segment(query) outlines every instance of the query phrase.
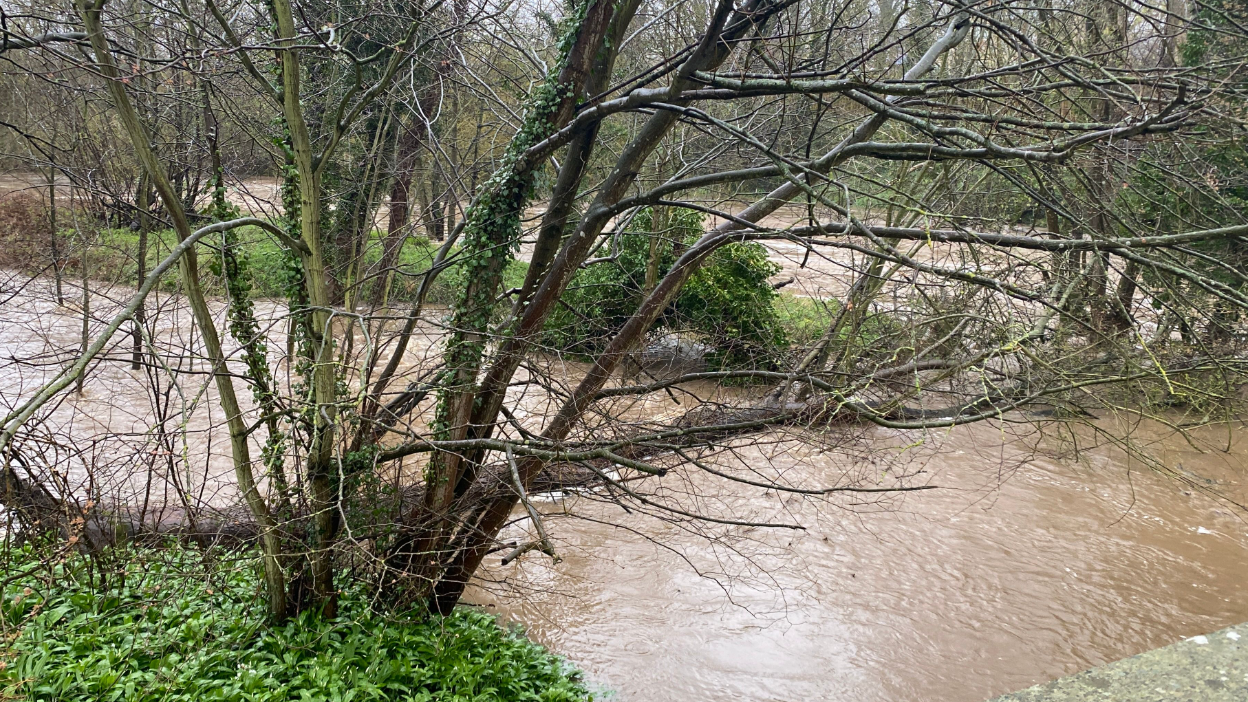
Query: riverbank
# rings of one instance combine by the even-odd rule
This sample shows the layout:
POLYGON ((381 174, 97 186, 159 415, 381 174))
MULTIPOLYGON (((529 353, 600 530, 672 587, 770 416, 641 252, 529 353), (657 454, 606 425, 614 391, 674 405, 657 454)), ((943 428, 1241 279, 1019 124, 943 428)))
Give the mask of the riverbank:
POLYGON ((1170 645, 998 698, 989 702, 1112 702, 1116 701, 1159 702, 1174 700, 1199 700, 1203 702, 1239 702, 1248 698, 1248 624, 1241 624, 1206 635, 1198 635, 1170 645))
POLYGON ((166 701, 353 700, 448 700, 496 699, 580 702, 594 699, 579 672, 514 629, 504 629, 485 611, 464 607, 447 617, 420 616, 414 612, 381 612, 361 588, 343 592, 340 617, 328 620, 307 613, 279 626, 266 625, 255 558, 248 554, 209 557, 196 549, 146 550, 94 562, 77 555, 42 560, 26 549, 6 554, 2 569, 7 575, 0 603, 0 699, 166 701))

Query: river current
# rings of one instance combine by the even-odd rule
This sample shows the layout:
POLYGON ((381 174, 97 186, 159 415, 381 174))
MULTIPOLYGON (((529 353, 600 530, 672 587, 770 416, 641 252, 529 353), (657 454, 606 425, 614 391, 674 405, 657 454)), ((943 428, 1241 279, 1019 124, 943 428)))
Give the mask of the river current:
MULTIPOLYGON (((731 553, 723 544, 579 496, 545 506, 561 563, 533 554, 505 568, 491 560, 490 574, 507 585, 484 587, 477 595, 625 700, 841 700, 859 702, 975 702, 1248 619, 1248 530, 1242 510, 1208 494, 1229 496, 1243 505, 1246 445, 1241 425, 1202 429, 1185 438, 1156 426, 1135 426, 1132 437, 1185 480, 1158 474, 1114 448, 1059 449, 1030 424, 965 427, 911 439, 922 444, 901 450, 896 436, 878 436, 884 451, 903 454, 942 487, 867 506, 844 500, 823 507, 771 493, 750 498, 797 517, 807 531, 766 534, 731 553), (762 574, 745 562, 750 555, 768 572, 762 574)), ((796 441, 772 445, 767 462, 814 476, 843 470, 830 454, 804 455, 796 441)))
MULTIPOLYGON (((472 597, 582 668, 608 698, 630 701, 843 700, 857 702, 973 702, 1248 619, 1248 512, 1248 445, 1241 422, 1202 427, 1183 434, 1164 424, 1109 416, 1077 429, 1019 418, 927 433, 871 430, 814 444, 807 435, 775 433, 737 447, 735 461, 804 485, 836 484, 844 475, 903 470, 941 488, 890 496, 838 495, 824 501, 750 488, 678 470, 647 489, 701 511, 720 510, 805 526, 804 530, 695 525, 624 511, 595 494, 548 496, 539 502, 561 562, 533 551, 504 568, 493 555, 472 597), (1097 430, 1129 438, 1153 466, 1108 443, 1097 430)), ((52 304, 48 283, 12 277, 0 314, 0 395, 7 405, 30 393, 73 356, 81 323, 76 308, 52 304)), ((148 393, 128 366, 126 341, 121 341, 93 371, 81 394, 71 394, 45 417, 49 426, 125 459, 127 449, 107 443, 139 440, 150 423, 148 393)), ((203 500, 232 499, 227 442, 213 439, 213 390, 188 387, 168 397, 185 411, 190 432, 178 448, 189 458, 187 481, 200 485, 203 500)), ((163 340, 193 342, 185 313, 171 309, 156 334, 163 340)), ((96 291, 96 328, 126 294, 122 289, 96 291)), ((530 527, 521 514, 506 536, 521 539, 530 527)))

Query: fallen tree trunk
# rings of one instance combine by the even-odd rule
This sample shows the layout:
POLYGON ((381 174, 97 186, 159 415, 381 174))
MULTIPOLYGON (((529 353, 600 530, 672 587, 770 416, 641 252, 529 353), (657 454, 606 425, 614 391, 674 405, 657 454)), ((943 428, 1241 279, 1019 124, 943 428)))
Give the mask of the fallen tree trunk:
MULTIPOLYGON (((809 426, 839 422, 923 422, 953 423, 1021 407, 1025 398, 998 395, 938 409, 915 408, 892 402, 846 399, 833 392, 821 392, 796 402, 768 403, 735 407, 707 403, 693 408, 672 423, 598 442, 603 448, 594 457, 548 462, 530 484, 529 493, 538 494, 598 489, 619 482, 617 470, 624 468, 637 472, 623 481, 667 473, 668 468, 647 463, 692 448, 709 448, 718 443, 785 425, 809 426)), ((261 532, 244 504, 189 510, 184 507, 150 506, 145 511, 126 504, 108 504, 99 499, 60 498, 37 479, 25 461, 17 453, 13 462, 25 475, 10 467, 0 472, 0 504, 18 519, 24 535, 39 534, 65 540, 90 552, 125 543, 159 546, 173 540, 207 546, 236 546, 253 543, 261 532)), ((375 518, 355 526, 356 540, 369 541, 382 536, 426 497, 423 482, 401 486, 390 505, 371 503, 375 518)), ((506 461, 480 466, 481 480, 477 481, 472 494, 461 501, 465 525, 472 523, 470 512, 515 489, 506 461)), ((296 515, 284 530, 307 519, 307 515, 296 515)), ((817 386, 827 384, 817 379, 805 378, 817 386)), ((610 391, 607 396, 627 393, 610 391)))

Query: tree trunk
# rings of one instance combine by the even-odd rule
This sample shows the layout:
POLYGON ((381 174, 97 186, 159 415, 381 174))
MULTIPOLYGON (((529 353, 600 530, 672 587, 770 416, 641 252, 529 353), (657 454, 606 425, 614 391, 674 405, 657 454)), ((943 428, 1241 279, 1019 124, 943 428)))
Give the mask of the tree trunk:
POLYGON ((1134 327, 1131 313, 1137 288, 1137 277, 1139 273, 1139 264, 1135 261, 1128 262, 1119 279, 1112 302, 1113 306, 1108 320, 1119 334, 1126 334, 1134 327))
POLYGON ((389 199, 389 209, 386 234, 382 242, 382 252, 369 298, 371 305, 382 306, 386 302, 393 277, 393 271, 400 257, 407 235, 410 216, 414 172, 419 166, 419 151, 423 145, 422 133, 426 126, 414 120, 399 129, 389 199))
MULTIPOLYGON (((139 235, 136 256, 136 286, 141 285, 147 274, 146 267, 148 236, 151 226, 149 214, 150 202, 150 188, 148 176, 144 173, 139 176, 136 194, 136 207, 138 211, 138 219, 139 235)), ((143 351, 143 329, 145 322, 145 305, 141 305, 136 311, 133 322, 131 368, 138 371, 142 367, 143 351)))
POLYGON ((63 306, 64 301, 62 277, 61 256, 59 249, 56 192, 55 178, 56 174, 56 168, 54 163, 50 163, 48 174, 49 208, 49 223, 50 245, 55 284, 55 292, 57 304, 63 306))
POLYGON ((656 206, 652 209, 651 218, 651 228, 645 275, 642 294, 647 296, 656 287, 659 278, 661 257, 663 252, 663 240, 667 235, 668 207, 656 206))
MULTIPOLYGON (((1117 196, 1117 179, 1111 154, 1107 149, 1097 160, 1095 167, 1090 170, 1091 182, 1088 194, 1093 210, 1091 228, 1096 236, 1106 238, 1114 237, 1116 224, 1113 220, 1112 208, 1117 196)), ((1115 300, 1109 290, 1110 261, 1107 253, 1091 252, 1089 284, 1090 320, 1094 329, 1101 334, 1116 334, 1122 327, 1115 300)), ((1120 50, 1126 43, 1128 13, 1113 0, 1104 0, 1095 11, 1088 16, 1092 37, 1108 49, 1107 60, 1118 66, 1126 65, 1130 57, 1120 50)), ((1099 119, 1105 123, 1112 123, 1121 118, 1121 112, 1106 94, 1095 98, 1099 103, 1099 119)))
MULTIPOLYGON (((184 289, 198 327, 202 335, 229 430, 234 470, 239 489, 262 530, 262 547, 270 615, 278 619, 286 618, 285 581, 279 562, 281 550, 275 523, 256 485, 247 437, 248 433, 226 363, 214 319, 204 297, 199 279, 197 257, 193 247, 180 257, 178 262, 184 289)), ((185 211, 161 163, 153 151, 148 130, 139 117, 126 91, 102 26, 100 5, 82 0, 76 8, 84 23, 97 69, 103 77, 111 99, 142 168, 148 174, 171 220, 180 242, 186 240, 192 233, 185 211)))
POLYGON ((435 159, 429 170, 428 190, 430 194, 426 220, 426 226, 431 240, 437 242, 444 241, 446 232, 443 182, 435 159))
MULTIPOLYGON (((317 166, 310 135, 303 116, 300 69, 297 52, 291 48, 279 52, 283 107, 293 151, 300 198, 300 233, 306 249, 301 256, 309 310, 306 325, 312 357, 311 384, 314 420, 305 471, 310 493, 309 500, 313 523, 309 555, 312 592, 316 605, 326 617, 337 615, 337 598, 333 580, 333 554, 336 500, 332 484, 334 472, 333 457, 337 404, 334 353, 330 313, 330 290, 321 237, 321 172, 317 166)), ((289 0, 274 0, 271 4, 279 41, 290 42, 297 37, 297 29, 289 0)))
MULTIPOLYGON (((538 171, 547 158, 527 151, 570 122, 611 26, 617 3, 606 0, 590 0, 572 31, 574 40, 561 51, 559 71, 550 75, 532 94, 519 135, 510 144, 504 161, 507 165, 490 181, 494 191, 482 196, 468 213, 463 232, 463 258, 467 280, 452 313, 445 354, 446 370, 434 421, 438 438, 461 439, 467 435, 476 397, 475 387, 485 350, 485 339, 507 262, 512 259, 519 242, 522 214, 530 200, 538 171)), ((453 529, 448 512, 463 476, 471 474, 475 466, 452 453, 437 453, 431 456, 426 475, 427 490, 420 515, 426 524, 402 549, 415 545, 409 560, 415 578, 433 580, 441 566, 437 557, 444 547, 443 539, 453 529)))
MULTIPOLYGON (((85 355, 90 344, 90 311, 89 262, 89 243, 80 228, 77 235, 79 239, 82 294, 81 300, 82 310, 80 345, 80 355, 85 355)), ((85 372, 76 379, 76 391, 81 395, 83 391, 85 372)))

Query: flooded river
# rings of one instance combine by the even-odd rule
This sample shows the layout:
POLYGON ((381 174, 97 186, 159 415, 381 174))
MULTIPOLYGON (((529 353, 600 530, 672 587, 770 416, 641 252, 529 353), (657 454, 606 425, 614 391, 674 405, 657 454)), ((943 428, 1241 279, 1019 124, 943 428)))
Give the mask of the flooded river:
MULTIPOLYGON (((980 425, 922 437, 923 445, 904 452, 945 490, 919 492, 880 506, 822 509, 791 498, 785 508, 811 529, 763 537, 769 544, 788 547, 788 557, 770 560, 772 581, 758 577, 712 542, 575 497, 567 510, 644 531, 658 543, 647 542, 625 528, 560 515, 565 506, 553 502, 547 509, 562 563, 533 555, 505 569, 494 565, 490 575, 509 579, 503 595, 477 595, 526 627, 531 636, 563 654, 623 700, 804 700, 973 702, 1248 619, 1248 529, 1242 511, 1126 460, 1120 451, 1099 449, 1080 452, 1079 460, 1042 458, 1033 454, 1034 431, 1026 425, 1005 428, 980 425)), ((1226 430, 1196 432, 1197 449, 1179 437, 1156 429, 1136 431, 1160 461, 1242 502, 1248 445, 1239 426, 1229 453, 1226 430)), ((769 458, 817 476, 821 469, 841 470, 814 457, 788 458, 802 447, 781 443, 769 458)), ((896 447, 896 436, 879 436, 882 445, 896 447)), ((756 500, 782 502, 774 493, 756 500)))
MULTIPOLYGON (((557 564, 535 551, 504 568, 494 555, 473 598, 525 627, 530 635, 586 670, 592 682, 624 701, 808 700, 972 702, 1248 619, 1248 525, 1238 504, 1248 503, 1248 444, 1241 425, 1195 429, 1188 438, 1153 423, 1130 428, 1133 442, 1179 477, 1161 475, 1079 428, 1079 451, 1058 440, 1058 427, 1017 421, 924 433, 871 430, 846 439, 828 437, 826 451, 800 435, 774 434, 738 449, 738 460, 806 485, 834 484, 846 473, 905 470, 940 488, 888 497, 845 495, 820 501, 717 482, 698 484, 705 476, 673 472, 654 487, 710 511, 728 504, 734 513, 804 525, 806 530, 695 526, 623 511, 592 494, 539 502, 561 559, 557 564)), ((1 396, 11 404, 71 357, 80 323, 73 307, 55 308, 46 286, 36 283, 0 308, 1 396)), ((96 439, 118 432, 140 437, 150 423, 149 396, 125 362, 125 342, 120 340, 109 361, 102 362, 82 394, 69 397, 50 416, 60 430, 96 439)), ((181 445, 207 494, 229 499, 227 446, 208 431, 192 431, 181 445)), ((212 427, 212 389, 187 387, 169 398, 191 414, 190 427, 212 427)), ((94 307, 103 316, 123 295, 101 290, 94 307)), ((1103 417, 1097 426, 1120 433, 1115 419, 1103 417)), ((506 535, 518 539, 528 526, 521 520, 506 535)), ((176 337, 178 322, 157 331, 176 337)))

